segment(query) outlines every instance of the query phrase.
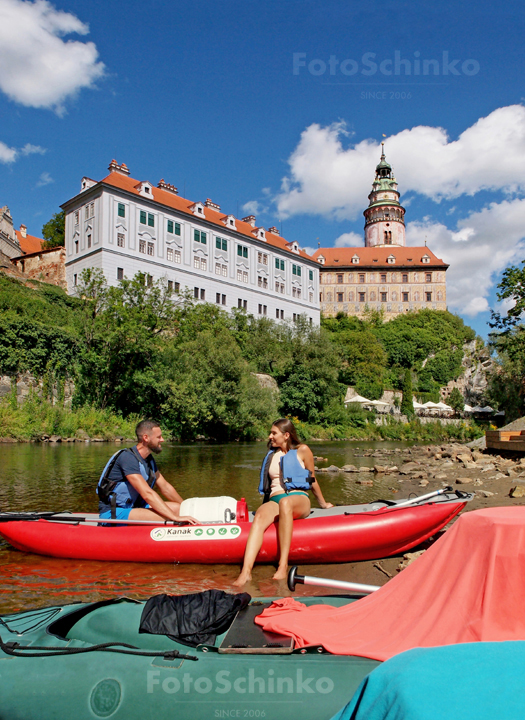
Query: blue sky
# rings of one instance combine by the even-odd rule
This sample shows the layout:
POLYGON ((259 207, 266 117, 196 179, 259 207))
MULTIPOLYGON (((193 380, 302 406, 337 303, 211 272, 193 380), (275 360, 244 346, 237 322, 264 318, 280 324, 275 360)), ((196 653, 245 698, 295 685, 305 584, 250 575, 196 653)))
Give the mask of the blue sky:
POLYGON ((17 228, 23 221, 31 234, 40 235, 42 224, 79 190, 81 176, 102 179, 112 158, 129 166, 132 177, 156 183, 162 178, 178 187, 181 194, 195 200, 213 199, 223 210, 241 217, 253 211, 260 226, 281 225, 284 236, 306 248, 363 243, 363 217, 382 141, 396 173, 406 212, 408 244, 427 244, 449 264, 448 305, 484 336, 490 307, 495 303, 495 285, 504 266, 522 260, 525 212, 524 11, 520 2, 441 2, 302 0, 159 2, 28 2, 0 0, 0 205, 9 205, 17 228))

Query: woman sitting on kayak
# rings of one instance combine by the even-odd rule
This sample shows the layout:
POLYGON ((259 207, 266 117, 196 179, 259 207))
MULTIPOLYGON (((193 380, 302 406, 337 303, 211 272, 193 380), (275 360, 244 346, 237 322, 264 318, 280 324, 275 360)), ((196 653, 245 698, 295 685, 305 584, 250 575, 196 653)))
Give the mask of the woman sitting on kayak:
POLYGON ((278 530, 280 550, 279 566, 272 579, 281 580, 287 579, 288 560, 293 530, 293 519, 309 517, 310 509, 309 488, 313 492, 321 508, 332 508, 332 504, 325 501, 320 487, 315 478, 315 470, 313 454, 307 445, 301 443, 293 423, 287 419, 280 419, 273 423, 268 440, 269 452, 263 461, 259 491, 264 497, 263 503, 256 512, 248 538, 244 558, 243 568, 238 578, 233 584, 237 586, 242 586, 251 579, 251 571, 262 545, 264 532, 278 516, 279 521, 278 530))

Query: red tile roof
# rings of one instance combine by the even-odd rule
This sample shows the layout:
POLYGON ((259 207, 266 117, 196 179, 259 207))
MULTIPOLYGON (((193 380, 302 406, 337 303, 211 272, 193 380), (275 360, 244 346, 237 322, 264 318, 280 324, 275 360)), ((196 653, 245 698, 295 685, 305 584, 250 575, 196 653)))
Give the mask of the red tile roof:
POLYGON ((321 248, 314 253, 313 258, 317 260, 322 255, 326 260, 321 267, 333 269, 340 267, 392 267, 395 263, 387 263, 387 258, 394 255, 396 267, 417 267, 440 266, 444 268, 450 267, 444 261, 436 257, 428 247, 406 247, 391 245, 393 246, 367 247, 321 248), (359 263, 352 263, 352 259, 356 254, 359 258, 359 263), (428 263, 423 263, 422 259, 426 254, 430 259, 428 263))
POLYGON ((21 248, 22 252, 25 254, 37 252, 41 250, 43 240, 34 236, 28 234, 24 238, 19 230, 15 230, 15 233, 21 248))
MULTIPOLYGON (((191 201, 164 189, 152 187, 152 195, 154 201, 188 215, 195 219, 204 219, 218 227, 218 232, 227 230, 228 228, 224 221, 228 218, 228 214, 206 207, 203 202, 203 214, 194 214, 191 209, 195 205, 195 201, 191 201)), ((117 188, 141 197, 138 188, 142 182, 117 172, 112 172, 100 182, 102 183, 117 188)), ((292 243, 278 235, 266 230, 265 237, 267 244, 307 260, 312 260, 312 257, 303 251, 292 252, 291 247, 292 243)), ((236 231, 252 239, 258 239, 257 230, 248 223, 235 218, 236 231)))

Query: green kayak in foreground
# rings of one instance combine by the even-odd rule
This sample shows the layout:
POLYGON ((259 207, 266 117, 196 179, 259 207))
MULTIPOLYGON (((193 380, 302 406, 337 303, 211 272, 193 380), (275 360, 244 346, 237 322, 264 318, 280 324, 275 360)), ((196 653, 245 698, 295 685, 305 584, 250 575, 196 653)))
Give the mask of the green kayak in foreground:
MULTIPOLYGON (((215 718, 251 718, 313 720, 329 719, 348 702, 364 677, 380 663, 362 657, 329 655, 322 647, 294 650, 291 639, 266 633, 253 623, 253 617, 272 601, 254 601, 239 613, 228 632, 218 636, 214 644, 190 648, 162 635, 138 634, 144 603, 122 598, 117 600, 45 608, 2 616, 0 620, 0 719, 31 720, 113 718, 117 720, 163 720, 167 718, 190 718, 194 720, 211 720, 215 718)), ((354 601, 350 598, 330 596, 301 598, 306 605, 327 604, 338 607, 354 601)))

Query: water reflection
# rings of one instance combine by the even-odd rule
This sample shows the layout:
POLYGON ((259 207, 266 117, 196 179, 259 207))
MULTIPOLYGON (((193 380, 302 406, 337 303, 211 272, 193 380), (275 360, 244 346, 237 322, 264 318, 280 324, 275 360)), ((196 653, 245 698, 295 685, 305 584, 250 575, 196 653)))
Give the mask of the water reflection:
MULTIPOLYGON (((63 560, 26 554, 13 549, 0 539, 0 613, 39 606, 84 600, 98 600, 116 595, 126 595, 141 599, 162 592, 178 594, 214 588, 229 590, 238 572, 237 566, 216 565, 212 566, 97 562, 63 560)), ((60 445, 38 444, 0 445, 0 511, 64 510, 94 512, 97 508, 96 485, 102 469, 116 448, 112 445, 75 443, 60 445)), ((235 443, 226 445, 166 444, 157 460, 163 475, 175 485, 183 497, 222 495, 246 498, 250 509, 255 509, 261 501, 257 492, 259 466, 266 449, 263 443, 235 443)), ((325 498, 337 504, 368 502, 379 497, 393 498, 388 479, 376 476, 373 487, 357 485, 358 475, 319 474, 325 498)), ((328 458, 328 462, 318 462, 319 466, 353 464, 357 466, 373 466, 375 459, 361 456, 360 450, 379 447, 401 449, 401 443, 366 443, 362 442, 310 443, 314 454, 328 458)), ((287 589, 270 581, 274 568, 257 565, 249 592, 253 595, 287 595, 287 589)), ((315 594, 312 589, 298 588, 295 595, 315 594)), ((325 566, 317 569, 317 574, 330 576, 325 566)), ((401 460, 392 454, 391 463, 396 464, 401 460)))

